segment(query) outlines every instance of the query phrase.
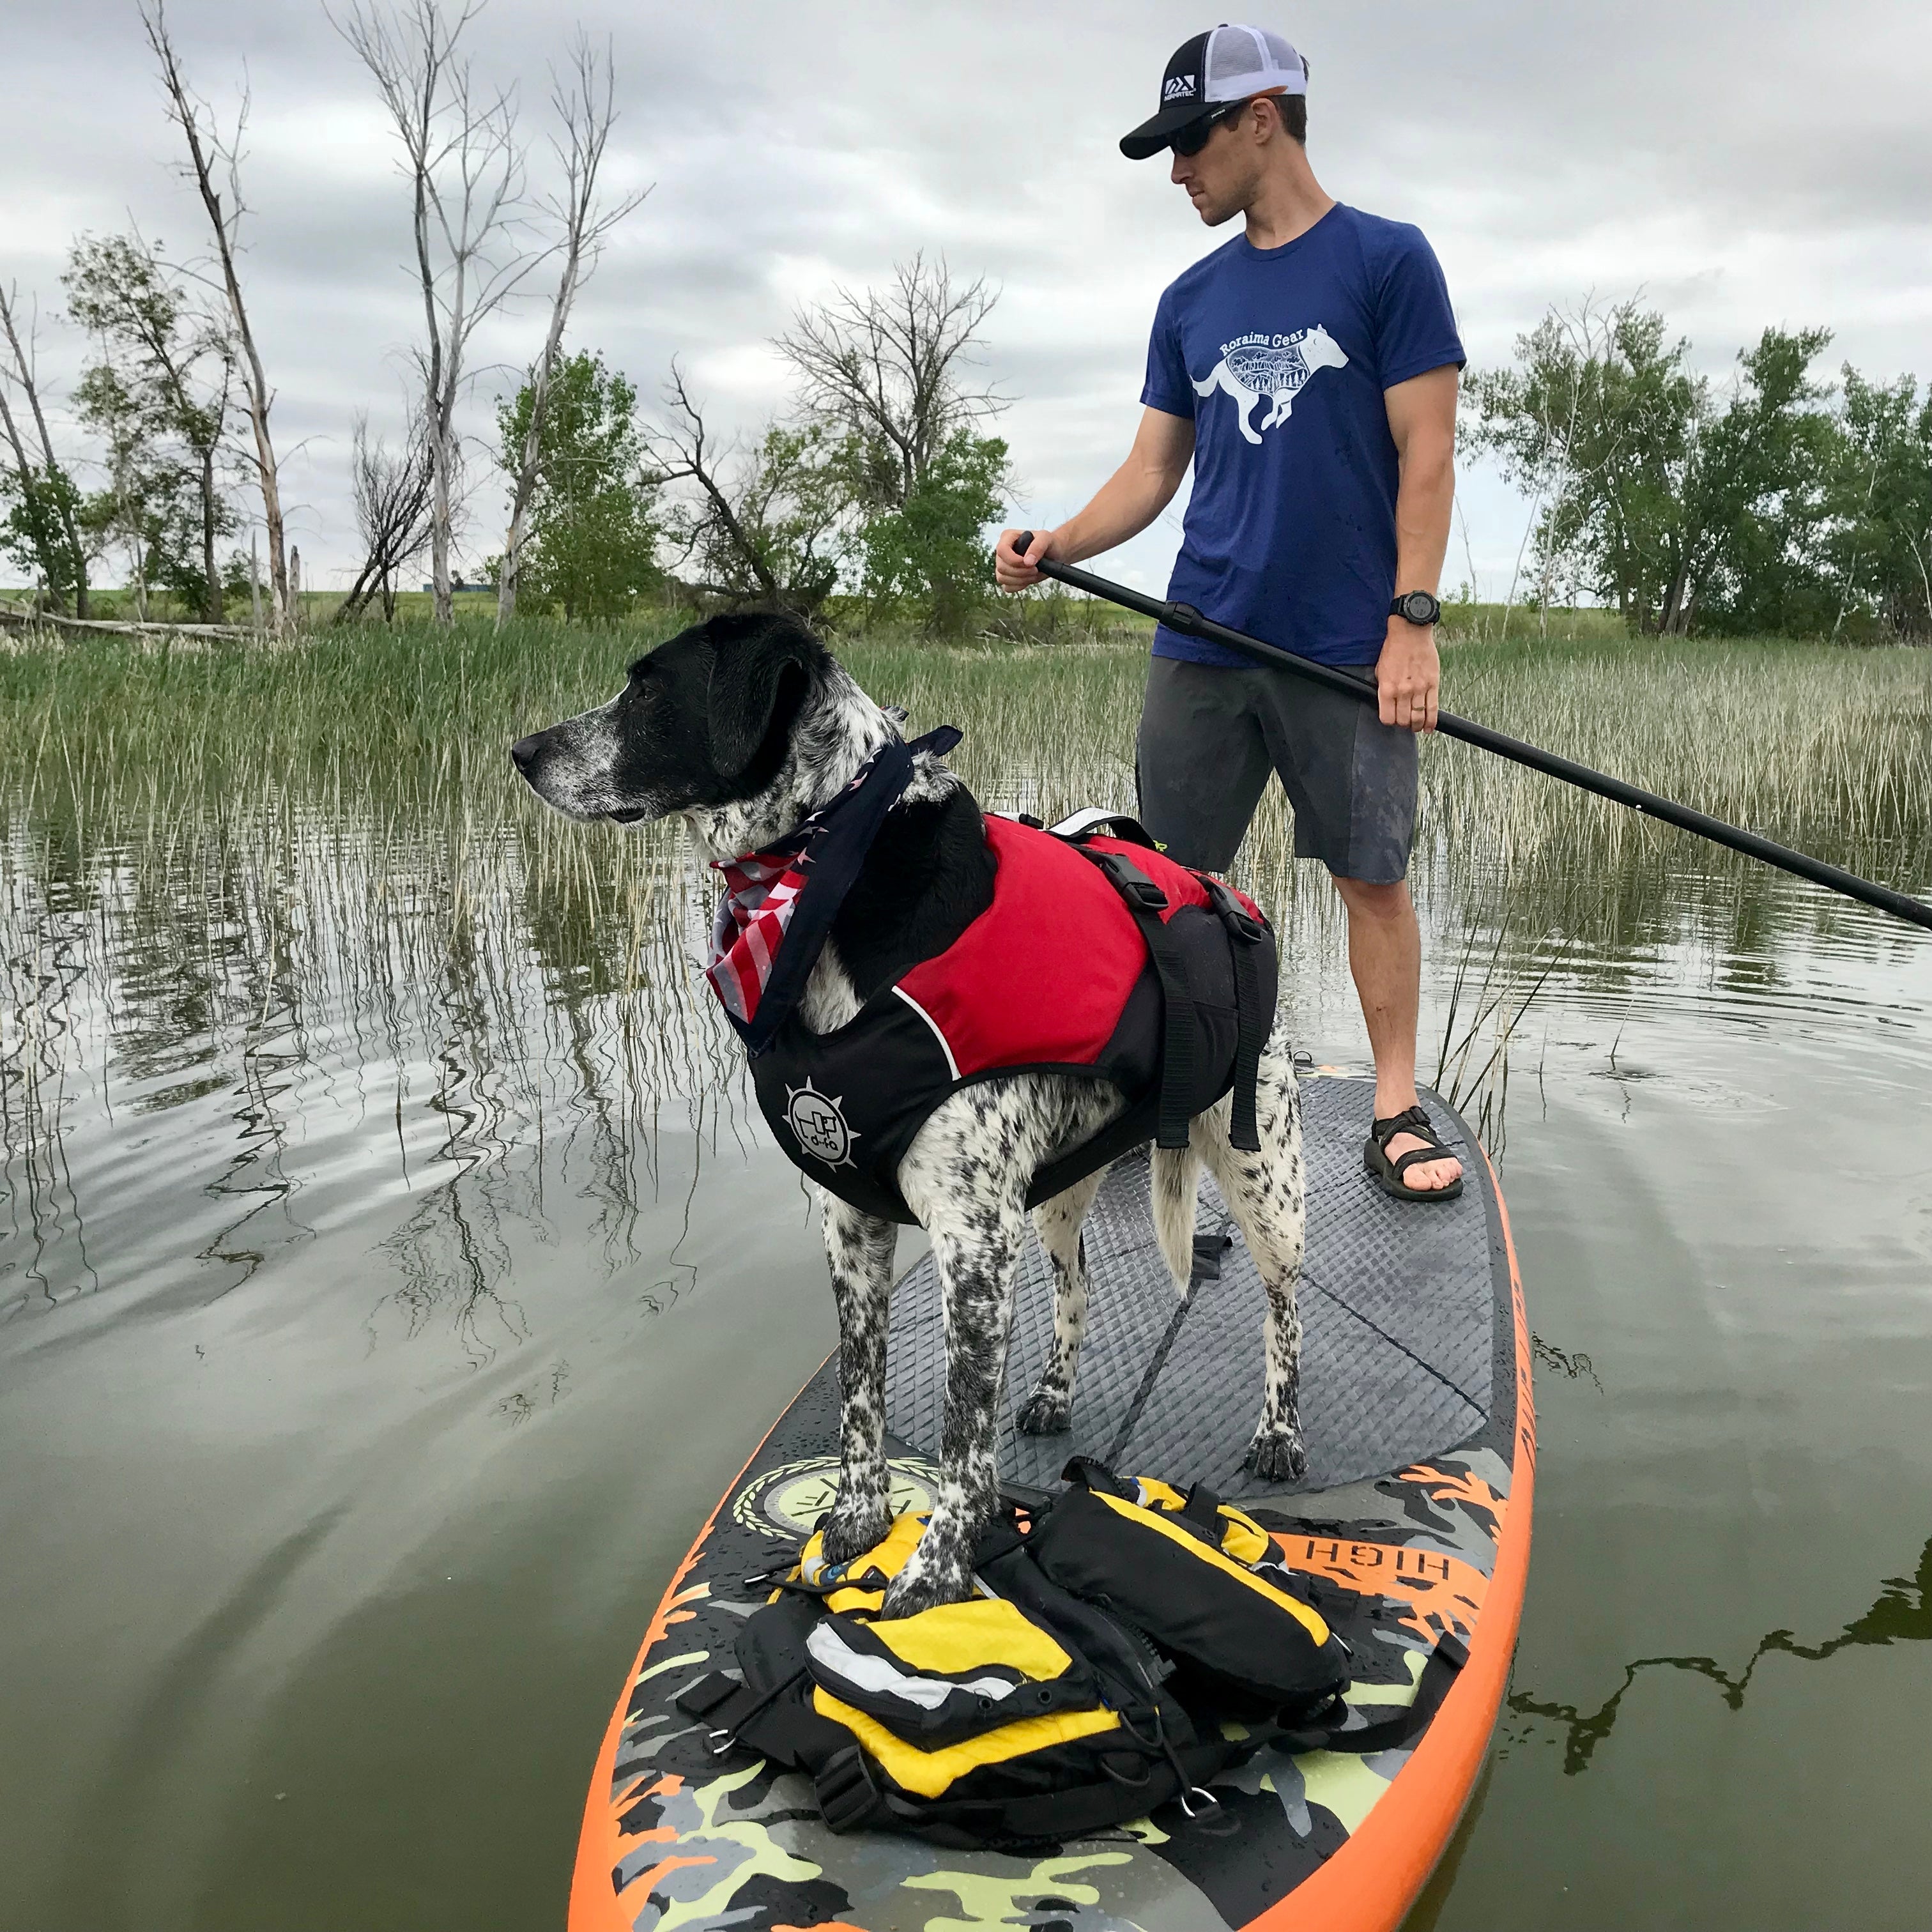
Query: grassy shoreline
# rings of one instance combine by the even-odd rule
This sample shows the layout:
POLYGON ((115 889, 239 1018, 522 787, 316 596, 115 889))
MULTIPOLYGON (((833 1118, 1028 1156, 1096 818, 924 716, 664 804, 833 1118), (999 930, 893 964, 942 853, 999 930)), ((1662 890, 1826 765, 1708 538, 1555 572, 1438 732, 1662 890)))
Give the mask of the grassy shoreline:
MULTIPOLYGON (((15 785, 98 759, 173 766, 191 747, 200 760, 220 751, 250 764, 271 755, 302 764, 353 753, 380 767, 396 757, 442 765, 459 746, 499 754, 510 735, 595 703, 621 683, 626 662, 680 626, 682 614, 664 612, 656 623, 613 630, 523 620, 503 631, 467 622, 443 632, 424 622, 322 629, 282 645, 32 632, 0 640, 0 764, 15 785)), ((1619 678, 1634 692, 1688 676, 1709 697, 1727 683, 1762 690, 1768 678, 1793 674, 1854 700, 1891 698, 1921 714, 1932 683, 1932 654, 1901 649, 1856 651, 1779 639, 1636 639, 1600 632, 1550 636, 1519 627, 1509 638, 1444 636, 1444 703, 1504 727, 1541 707, 1522 698, 1584 676, 1607 699, 1619 678)), ((950 642, 890 629, 833 638, 840 658, 880 701, 910 704, 916 717, 947 699, 998 712, 1013 699, 1136 705, 1150 626, 1130 620, 1110 635, 1033 644, 978 638, 950 642)))
MULTIPOLYGON (((510 841, 554 877, 674 862, 666 834, 630 840, 612 827, 577 828, 540 811, 511 777, 505 752, 513 737, 595 704, 620 686, 626 660, 682 621, 670 613, 657 628, 614 632, 529 620, 500 632, 482 623, 328 629, 279 646, 112 637, 16 637, 0 650, 0 805, 10 834, 53 830, 76 850, 216 836, 244 848, 263 824, 372 829, 388 842, 454 827, 466 850, 510 841)), ((1754 641, 1526 636, 1450 644, 1444 652, 1445 704, 1460 712, 1908 890, 1932 873, 1932 653, 1754 641)), ((834 640, 841 658, 879 701, 905 705, 916 729, 954 722, 967 734, 952 762, 988 806, 1053 817, 1084 803, 1131 803, 1132 742, 1146 662, 1145 628, 1048 645, 934 641, 907 632, 834 640)), ((1448 885, 1540 929, 1572 922, 1579 879, 1617 879, 1638 922, 1666 902, 1663 874, 1695 872, 1744 908, 1763 888, 1744 862, 1466 746, 1426 741, 1416 878, 1419 896, 1448 885)), ((1238 870, 1280 905, 1314 897, 1299 887, 1286 803, 1270 786, 1238 870)))

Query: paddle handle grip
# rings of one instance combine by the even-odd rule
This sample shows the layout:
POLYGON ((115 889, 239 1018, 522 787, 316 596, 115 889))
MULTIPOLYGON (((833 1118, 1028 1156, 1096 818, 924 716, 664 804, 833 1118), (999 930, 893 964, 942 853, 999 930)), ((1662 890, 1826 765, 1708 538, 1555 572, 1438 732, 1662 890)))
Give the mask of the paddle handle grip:
MULTIPOLYGON (((1719 819, 1447 711, 1438 711, 1437 731, 1808 880, 1928 930, 1932 930, 1932 904, 1719 819)), ((1034 565, 1040 574, 1154 620, 1173 631, 1231 647, 1262 663, 1282 669, 1366 703, 1376 704, 1378 696, 1372 676, 1320 663, 1208 620, 1192 605, 1154 598, 1077 568, 1045 558, 1034 565)), ((1014 548, 1023 558, 1034 533, 1019 532, 1014 548)))

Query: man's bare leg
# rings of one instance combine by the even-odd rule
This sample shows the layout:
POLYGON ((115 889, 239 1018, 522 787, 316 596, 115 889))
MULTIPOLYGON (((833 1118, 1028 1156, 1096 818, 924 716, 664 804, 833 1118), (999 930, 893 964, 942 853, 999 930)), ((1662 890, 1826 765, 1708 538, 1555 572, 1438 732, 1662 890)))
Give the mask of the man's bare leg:
MULTIPOLYGON (((1348 912, 1350 965, 1364 1016, 1376 1072, 1375 1117, 1386 1120, 1418 1104, 1415 1078, 1420 956, 1419 928, 1406 880, 1378 884, 1338 878, 1334 881, 1348 912)), ((1461 1174, 1460 1163, 1451 1156, 1410 1167, 1403 1175, 1404 1185, 1419 1192, 1447 1186, 1461 1174)), ((1386 1150, 1391 1160, 1428 1144, 1412 1133, 1392 1136, 1386 1150)))

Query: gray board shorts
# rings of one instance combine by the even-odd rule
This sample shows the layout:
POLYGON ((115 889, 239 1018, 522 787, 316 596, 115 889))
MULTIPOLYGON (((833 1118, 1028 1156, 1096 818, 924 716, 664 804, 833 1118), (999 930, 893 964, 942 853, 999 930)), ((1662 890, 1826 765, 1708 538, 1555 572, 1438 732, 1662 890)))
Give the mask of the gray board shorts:
POLYGON ((1272 770, 1278 774, 1294 813, 1295 856, 1320 860, 1337 877, 1369 883, 1393 883, 1406 874, 1418 800, 1418 749, 1412 730, 1382 724, 1376 707, 1284 672, 1151 657, 1136 750, 1140 820, 1177 861, 1203 870, 1223 872, 1234 860, 1272 770))

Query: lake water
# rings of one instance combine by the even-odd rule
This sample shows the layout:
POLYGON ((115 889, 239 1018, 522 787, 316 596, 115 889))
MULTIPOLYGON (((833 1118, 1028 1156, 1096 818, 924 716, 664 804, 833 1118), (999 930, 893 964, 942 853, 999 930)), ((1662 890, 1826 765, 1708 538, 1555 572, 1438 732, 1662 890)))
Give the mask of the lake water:
MULTIPOLYGON (((330 1932, 559 1924, 595 1747, 642 1628, 672 1568, 754 1439, 832 1346, 831 1303, 806 1194, 757 1125, 735 1054, 688 974, 709 893, 672 844, 645 841, 592 909, 532 858, 520 803, 484 830, 376 828, 297 800, 267 820, 120 832, 13 816, 3 860, 7 995, 0 1044, 0 1592, 6 1643, 0 1727, 0 1924, 11 1932, 330 1932)), ((1468 1091, 1518 1004, 1536 989, 1471 1100, 1500 1156, 1536 1336, 1541 1449, 1531 1588, 1510 1698, 1472 1814, 1412 1923, 1437 1928, 1922 1928, 1932 1922, 1925 1712, 1932 1706, 1932 938, 1670 838, 1580 846, 1540 870, 1470 830, 1439 778, 1421 886, 1429 932, 1424 1070, 1450 1011, 1487 1012, 1453 1070, 1468 1091)), ((1365 1052, 1326 887, 1281 860, 1278 841, 1249 871, 1281 914, 1300 1042, 1320 1061, 1359 1064, 1365 1052)), ((1929 868, 1919 800, 1840 856, 1922 886, 1929 868)))

